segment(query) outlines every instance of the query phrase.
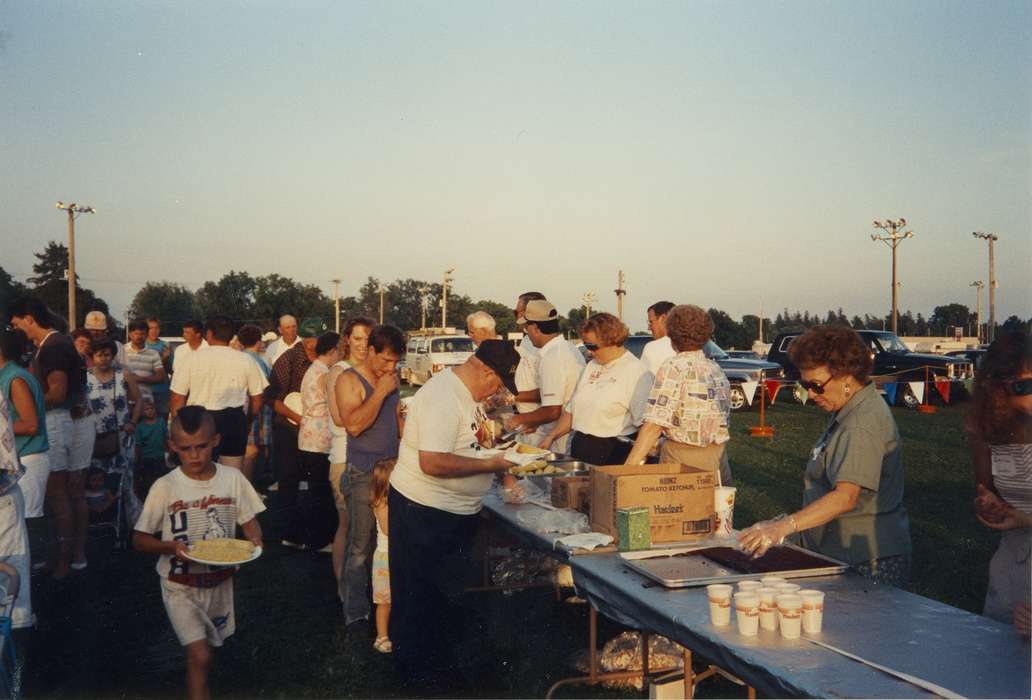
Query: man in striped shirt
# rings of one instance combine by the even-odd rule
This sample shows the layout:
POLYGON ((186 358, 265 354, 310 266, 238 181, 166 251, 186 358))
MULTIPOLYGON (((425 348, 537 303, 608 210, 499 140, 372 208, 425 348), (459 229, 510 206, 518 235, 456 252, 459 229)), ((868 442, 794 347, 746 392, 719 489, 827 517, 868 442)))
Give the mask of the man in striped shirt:
POLYGON ((135 320, 129 323, 128 330, 130 344, 125 348, 127 369, 135 375, 142 397, 153 397, 153 386, 164 384, 167 380, 167 376, 161 356, 157 351, 146 347, 148 326, 145 320, 135 320))

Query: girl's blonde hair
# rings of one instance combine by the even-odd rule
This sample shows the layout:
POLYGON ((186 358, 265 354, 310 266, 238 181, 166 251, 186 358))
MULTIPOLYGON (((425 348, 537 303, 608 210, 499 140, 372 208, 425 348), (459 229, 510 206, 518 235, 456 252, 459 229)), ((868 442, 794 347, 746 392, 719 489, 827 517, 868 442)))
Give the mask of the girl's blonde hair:
POLYGON ((386 503, 390 477, 397 460, 395 459, 383 459, 375 463, 373 467, 370 490, 370 500, 371 506, 376 507, 386 503))

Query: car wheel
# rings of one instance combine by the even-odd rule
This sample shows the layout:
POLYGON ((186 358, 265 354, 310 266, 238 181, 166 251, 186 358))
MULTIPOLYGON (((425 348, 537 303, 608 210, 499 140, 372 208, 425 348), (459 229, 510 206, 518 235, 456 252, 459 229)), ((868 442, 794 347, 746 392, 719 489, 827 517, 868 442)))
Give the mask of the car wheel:
POLYGON ((730 408, 733 411, 738 411, 747 409, 749 405, 741 385, 737 384, 730 384, 729 398, 730 408))

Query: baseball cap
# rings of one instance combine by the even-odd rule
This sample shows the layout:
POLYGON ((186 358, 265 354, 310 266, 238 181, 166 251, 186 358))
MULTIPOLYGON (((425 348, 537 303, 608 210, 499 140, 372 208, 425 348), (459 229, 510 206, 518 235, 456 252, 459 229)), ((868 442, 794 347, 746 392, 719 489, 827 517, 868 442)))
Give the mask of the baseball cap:
POLYGON ((520 356, 510 342, 496 339, 489 339, 481 342, 476 351, 475 357, 495 372, 501 379, 506 388, 513 393, 517 393, 515 382, 515 374, 517 366, 520 360, 520 356))
POLYGON ((84 321, 84 328, 88 330, 108 330, 106 314, 101 311, 91 311, 86 314, 84 321))
POLYGON ((314 317, 310 317, 302 320, 298 329, 298 335, 303 338, 311 338, 318 337, 326 330, 326 326, 320 318, 314 317))
POLYGON ((557 311, 553 304, 546 300, 533 300, 528 302, 525 309, 524 316, 519 322, 520 325, 530 322, 544 322, 557 319, 558 315, 557 311))
POLYGON ((277 339, 278 335, 272 331, 268 331, 262 335, 261 340, 264 342, 269 343, 277 339))

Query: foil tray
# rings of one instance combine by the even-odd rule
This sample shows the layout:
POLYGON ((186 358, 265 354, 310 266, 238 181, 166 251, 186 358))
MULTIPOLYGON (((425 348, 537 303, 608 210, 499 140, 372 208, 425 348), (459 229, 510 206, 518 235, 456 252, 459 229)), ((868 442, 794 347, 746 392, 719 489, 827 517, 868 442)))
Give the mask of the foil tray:
POLYGON ((849 566, 839 561, 794 545, 773 546, 764 557, 744 562, 738 567, 727 561, 736 559, 734 555, 723 556, 729 551, 737 551, 725 541, 679 548, 641 552, 620 553, 627 566, 640 574, 669 588, 693 587, 761 578, 768 575, 777 575, 786 579, 825 576, 843 573, 849 566), (713 549, 709 557, 703 553, 713 549), (779 560, 785 561, 783 566, 778 565, 779 560))

